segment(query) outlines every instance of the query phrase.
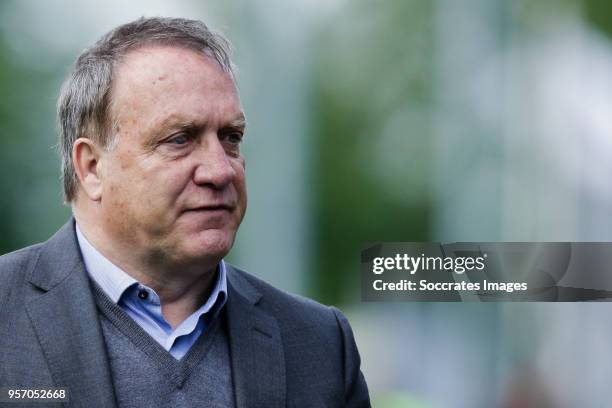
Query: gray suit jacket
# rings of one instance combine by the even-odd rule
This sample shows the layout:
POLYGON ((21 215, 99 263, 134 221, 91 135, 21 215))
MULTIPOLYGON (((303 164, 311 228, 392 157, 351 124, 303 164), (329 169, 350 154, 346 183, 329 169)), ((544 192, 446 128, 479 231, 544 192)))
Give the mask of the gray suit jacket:
MULTIPOLYGON (((112 407, 116 406, 107 354, 89 282, 76 239, 73 220, 46 242, 0 257, 0 387, 68 387, 70 401, 62 405, 57 403, 46 406, 92 407, 112 407)), ((366 384, 360 370, 360 359, 348 321, 338 310, 279 290, 246 273, 228 265, 228 288, 227 319, 236 407, 370 407, 366 384)))

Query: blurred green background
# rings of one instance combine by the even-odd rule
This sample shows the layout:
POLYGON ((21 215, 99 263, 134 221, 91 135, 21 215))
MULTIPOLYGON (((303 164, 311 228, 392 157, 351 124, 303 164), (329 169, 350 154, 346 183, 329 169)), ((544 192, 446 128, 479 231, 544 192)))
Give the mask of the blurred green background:
POLYGON ((589 0, 393 0, 377 2, 363 0, 233 1, 220 2, 166 1, 99 2, 11 0, 0 2, 0 254, 46 239, 71 216, 62 202, 59 161, 55 153, 55 102, 61 82, 78 53, 110 28, 138 17, 159 15, 198 18, 225 33, 234 44, 241 94, 249 123, 245 146, 250 207, 229 260, 281 287, 343 308, 352 322, 375 407, 543 407, 610 406, 608 383, 612 375, 612 322, 608 304, 367 304, 359 301, 359 255, 364 243, 382 241, 610 241, 612 237, 612 189, 609 182, 612 164, 612 2, 589 0))

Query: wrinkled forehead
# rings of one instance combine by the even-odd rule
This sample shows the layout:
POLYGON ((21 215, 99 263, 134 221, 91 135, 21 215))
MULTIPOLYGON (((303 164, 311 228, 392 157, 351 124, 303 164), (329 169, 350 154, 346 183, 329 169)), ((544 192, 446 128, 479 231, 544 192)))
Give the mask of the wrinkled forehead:
POLYGON ((225 86, 230 83, 235 87, 233 73, 225 68, 211 55, 204 50, 199 51, 183 46, 152 44, 138 47, 129 51, 118 60, 113 68, 113 89, 117 89, 126 83, 133 88, 139 85, 144 86, 149 85, 153 86, 165 79, 183 76, 196 79, 209 78, 208 83, 212 85, 218 83, 225 86))
POLYGON ((242 112, 238 93, 232 74, 224 69, 214 58, 204 53, 181 47, 155 45, 143 47, 131 51, 122 58, 115 68, 111 93, 111 114, 117 120, 129 113, 142 115, 177 114, 176 109, 188 115, 203 111, 242 112))

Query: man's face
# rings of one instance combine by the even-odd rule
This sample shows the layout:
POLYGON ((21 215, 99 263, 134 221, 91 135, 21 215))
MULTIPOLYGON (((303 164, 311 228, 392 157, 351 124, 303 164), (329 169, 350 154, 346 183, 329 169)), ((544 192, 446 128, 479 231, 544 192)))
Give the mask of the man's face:
POLYGON ((177 47, 149 46, 132 52, 116 67, 111 97, 110 117, 115 119, 114 133, 119 137, 115 148, 105 153, 100 163, 103 178, 101 206, 104 216, 100 222, 109 238, 118 244, 160 261, 173 263, 218 262, 230 249, 246 208, 245 163, 239 149, 244 131, 244 118, 234 81, 215 60, 203 54, 177 47))

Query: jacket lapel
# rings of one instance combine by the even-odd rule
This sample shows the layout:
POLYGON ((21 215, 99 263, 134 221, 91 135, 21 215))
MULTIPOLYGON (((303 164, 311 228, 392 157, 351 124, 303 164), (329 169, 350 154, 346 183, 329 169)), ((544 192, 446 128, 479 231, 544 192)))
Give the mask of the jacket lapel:
POLYGON ((228 301, 227 306, 228 329, 232 367, 232 371, 237 408, 242 408, 267 406, 265 407, 285 407, 286 387, 285 368, 283 347, 277 320, 257 306, 261 295, 249 282, 228 264, 228 301))
POLYGON ((29 281, 41 290, 27 301, 26 309, 42 348, 56 386, 68 388, 69 406, 115 407, 115 400, 108 359, 95 305, 91 292, 89 282, 76 240, 73 220, 67 224, 42 247, 40 256, 36 265, 31 272, 29 281))

